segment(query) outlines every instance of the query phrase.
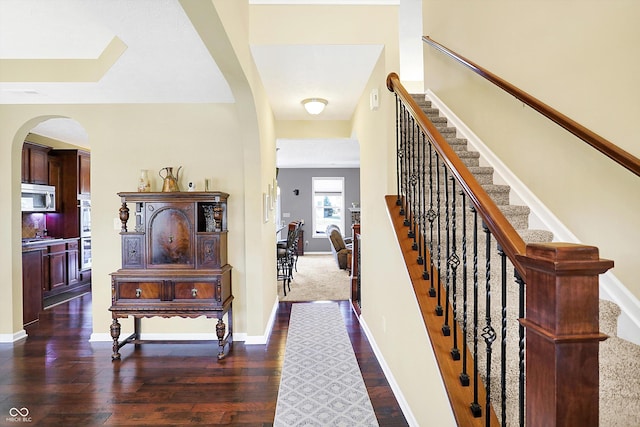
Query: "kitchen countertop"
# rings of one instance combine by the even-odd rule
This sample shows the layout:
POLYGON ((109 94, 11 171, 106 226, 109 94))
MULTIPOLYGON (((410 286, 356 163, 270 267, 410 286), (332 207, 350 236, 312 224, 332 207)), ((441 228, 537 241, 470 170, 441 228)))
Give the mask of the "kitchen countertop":
POLYGON ((76 241, 80 238, 59 238, 47 237, 45 238, 26 238, 22 239, 22 246, 23 250, 35 249, 45 247, 54 244, 65 243, 69 241, 76 241))

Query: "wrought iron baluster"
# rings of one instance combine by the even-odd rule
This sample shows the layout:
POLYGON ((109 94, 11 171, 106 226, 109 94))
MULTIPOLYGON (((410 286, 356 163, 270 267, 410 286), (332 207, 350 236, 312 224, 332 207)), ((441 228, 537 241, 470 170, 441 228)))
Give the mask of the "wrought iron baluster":
POLYGON ((408 204, 409 210, 409 215, 408 220, 405 220, 405 226, 409 226, 408 237, 413 239, 412 249, 417 250, 415 227, 416 227, 416 204, 417 178, 416 167, 415 144, 416 146, 415 138, 417 126, 412 115, 410 119, 409 146, 409 169, 410 199, 408 204))
MULTIPOLYGON (((430 283, 429 296, 433 298, 436 296, 436 292, 433 281, 433 270, 434 266, 433 259, 433 254, 434 248, 433 244, 434 232, 433 234, 434 221, 437 215, 433 207, 433 148, 429 139, 428 143, 429 155, 429 209, 427 213, 427 218, 429 222, 430 233, 429 242, 429 273, 430 283)), ((423 271, 423 278, 427 278, 423 271)))
MULTIPOLYGON (((525 423, 525 328, 520 324, 518 328, 519 330, 519 411, 519 423, 520 427, 524 427, 525 423)), ((519 298, 519 304, 518 315, 520 319, 525 318, 525 292, 526 286, 520 274, 515 270, 515 280, 518 286, 519 298)))
POLYGON ((423 252, 425 225, 425 219, 426 211, 425 213, 424 195, 425 191, 424 180, 425 179, 424 172, 424 155, 423 153, 424 149, 423 145, 424 135, 422 131, 418 128, 417 152, 418 174, 418 182, 417 186, 418 190, 418 212, 416 216, 418 222, 417 226, 417 243, 418 255, 416 261, 418 265, 424 265, 423 252))
POLYGON ((479 390, 478 385, 480 380, 479 376, 478 361, 478 292, 479 288, 478 273, 478 216, 476 208, 472 206, 474 224, 473 233, 473 299, 474 303, 473 326, 473 358, 474 362, 473 367, 474 391, 474 399, 470 406, 471 411, 474 417, 479 417, 482 415, 482 411, 479 401, 479 390))
POLYGON ((436 152, 436 201, 437 217, 436 215, 437 223, 437 270, 437 305, 435 311, 437 316, 443 316, 443 311, 442 306, 441 265, 442 252, 441 247, 441 228, 440 215, 441 209, 440 188, 440 161, 439 156, 436 152))
POLYGON ((485 320, 486 324, 483 330, 482 336, 486 345, 486 371, 485 375, 486 381, 486 391, 485 412, 486 426, 490 427, 491 384, 492 356, 492 345, 496 338, 496 332, 492 326, 491 311, 491 260, 491 233, 487 226, 483 222, 483 229, 486 236, 485 249, 486 265, 485 284, 486 288, 485 295, 485 311, 486 309, 485 320))
POLYGON ((451 197, 451 232, 452 236, 451 255, 449 258, 448 262, 451 268, 451 283, 452 305, 453 346, 451 353, 453 360, 460 360, 460 352, 458 346, 458 330, 457 297, 457 269, 460 263, 460 259, 457 253, 456 200, 456 182, 452 176, 451 197))
POLYGON ((467 262, 467 236, 466 217, 467 213, 466 206, 466 196, 463 191, 459 191, 462 199, 462 210, 462 262, 463 266, 462 271, 463 300, 462 341, 463 345, 462 352, 462 371, 459 377, 462 386, 469 386, 470 382, 467 370, 467 355, 468 347, 467 343, 468 323, 468 292, 467 287, 468 283, 467 278, 468 269, 467 262))
POLYGON ((501 382, 501 425, 506 426, 506 405, 507 401, 506 390, 506 380, 507 364, 506 360, 507 342, 507 274, 507 259, 506 254, 502 249, 501 245, 497 244, 498 253, 500 257, 501 265, 501 290, 502 294, 501 299, 501 336, 502 336, 500 353, 501 359, 500 358, 501 368, 500 374, 501 382))
POLYGON ((442 331, 445 336, 450 336, 451 332, 449 322, 449 311, 450 291, 451 269, 450 259, 451 253, 451 245, 449 207, 449 184, 450 179, 447 168, 443 163, 444 179, 445 207, 445 257, 446 263, 445 282, 444 317, 444 323, 442 327, 442 331))
POLYGON ((406 203, 406 141, 407 137, 406 132, 407 111, 403 104, 401 107, 400 123, 401 131, 400 129, 401 143, 398 151, 398 155, 400 159, 400 192, 401 196, 400 203, 400 215, 405 217, 406 213, 405 209, 406 203))
POLYGON ((396 115, 396 181, 397 194, 396 205, 400 206, 402 202, 401 199, 401 158, 400 141, 402 137, 401 132, 401 102, 397 94, 395 94, 396 103, 395 107, 396 115))

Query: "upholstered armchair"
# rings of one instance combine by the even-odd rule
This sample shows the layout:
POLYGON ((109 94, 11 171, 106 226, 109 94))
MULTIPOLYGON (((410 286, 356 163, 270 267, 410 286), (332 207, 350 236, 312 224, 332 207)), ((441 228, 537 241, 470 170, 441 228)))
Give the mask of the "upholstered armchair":
POLYGON ((326 230, 326 234, 330 242, 331 250, 337 264, 340 269, 347 269, 350 267, 348 263, 348 255, 351 254, 352 248, 352 239, 349 237, 343 237, 339 227, 335 225, 329 225, 326 230))

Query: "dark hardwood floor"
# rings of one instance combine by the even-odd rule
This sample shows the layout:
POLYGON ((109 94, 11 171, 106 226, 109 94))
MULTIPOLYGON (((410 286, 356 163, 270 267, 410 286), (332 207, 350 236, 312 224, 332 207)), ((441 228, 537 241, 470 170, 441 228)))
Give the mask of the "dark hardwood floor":
MULTIPOLYGON (((28 328, 28 339, 12 344, 0 344, 0 425, 61 426, 139 425, 158 426, 203 425, 270 426, 273 422, 285 346, 291 303, 280 303, 275 324, 267 345, 246 345, 236 341, 231 355, 223 361, 216 361, 217 343, 203 344, 144 344, 139 346, 127 345, 121 349, 122 361, 111 363, 111 343, 89 343, 92 328, 91 309, 91 295, 88 294, 41 312, 40 323, 28 328)), ((404 426, 408 425, 362 330, 347 301, 342 301, 340 306, 380 426, 404 426)))

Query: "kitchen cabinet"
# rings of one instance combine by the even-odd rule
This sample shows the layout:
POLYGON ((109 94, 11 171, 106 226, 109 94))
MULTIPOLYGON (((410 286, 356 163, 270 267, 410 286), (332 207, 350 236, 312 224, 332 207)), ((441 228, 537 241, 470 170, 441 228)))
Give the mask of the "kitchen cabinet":
POLYGON ((23 146, 22 155, 22 183, 41 184, 49 184, 48 159, 48 155, 50 147, 43 146, 36 144, 25 142, 23 146))
POLYGON ((137 344, 143 342, 140 338, 142 318, 155 316, 196 318, 201 316, 218 319, 215 330, 218 341, 218 360, 226 357, 225 349, 232 350, 232 304, 231 267, 227 262, 227 194, 219 192, 179 192, 141 193, 119 193, 122 204, 118 213, 122 224, 121 235, 122 268, 111 274, 112 284, 112 304, 109 309, 112 314, 111 335, 113 339, 112 361, 120 359, 119 348, 128 343, 137 344), (120 342, 121 327, 118 318, 134 317, 134 333, 120 342), (135 219, 129 225, 130 211, 135 219), (227 324, 222 320, 227 314, 227 324))
POLYGON ((60 172, 57 188, 57 211, 61 214, 47 222, 49 234, 57 237, 68 238, 80 237, 80 206, 79 199, 90 199, 90 153, 80 150, 63 150, 53 149, 49 154, 51 164, 59 164, 60 172))
POLYGON ((48 246, 45 256, 45 284, 44 288, 46 292, 55 291, 60 287, 66 286, 67 255, 66 250, 66 245, 62 243, 48 246))
POLYGON ((79 151, 78 154, 78 165, 79 169, 78 176, 78 194, 82 196, 89 196, 91 191, 90 190, 90 157, 88 153, 83 152, 79 151))
POLYGON ((39 315, 43 308, 43 262, 42 249, 31 249, 22 252, 23 302, 23 325, 26 326, 39 321, 39 315))
MULTIPOLYGON (((79 268, 79 239, 64 239, 44 238, 42 239, 34 239, 23 244, 23 255, 37 252, 40 258, 39 263, 38 274, 27 272, 34 275, 26 277, 23 269, 23 282, 28 279, 39 283, 38 287, 41 291, 41 298, 47 298, 65 292, 76 291, 82 287, 86 287, 90 279, 90 272, 81 275, 79 268)), ((23 266, 27 259, 23 258, 23 266)), ((29 270, 34 269, 29 266, 29 270)))
POLYGON ((78 250, 79 242, 78 240, 74 240, 66 243, 67 262, 66 271, 66 286, 73 286, 79 283, 80 281, 79 258, 79 254, 78 250))

